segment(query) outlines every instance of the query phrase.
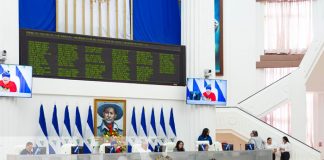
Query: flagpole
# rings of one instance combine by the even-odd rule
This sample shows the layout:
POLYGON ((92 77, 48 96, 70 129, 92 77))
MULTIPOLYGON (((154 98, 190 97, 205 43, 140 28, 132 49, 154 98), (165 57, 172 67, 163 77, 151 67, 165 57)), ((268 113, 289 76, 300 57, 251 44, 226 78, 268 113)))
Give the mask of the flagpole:
POLYGON ((116 5, 115 3, 116 7, 116 37, 114 38, 118 38, 118 0, 116 0, 116 5))
POLYGON ((68 30, 68 0, 65 0, 65 31, 67 34, 68 30))
POLYGON ((110 21, 109 23, 110 19, 110 13, 109 15, 110 8, 109 10, 110 4, 110 0, 105 1, 107 2, 107 37, 110 37, 110 21))
POLYGON ((127 19, 126 16, 127 8, 126 1, 128 0, 124 0, 124 17, 123 15, 124 19, 124 39, 126 39, 126 23, 127 19))
POLYGON ((82 33, 85 34, 85 0, 82 0, 82 33))
POLYGON ((76 0, 74 0, 73 5, 74 12, 73 13, 73 24, 74 22, 73 27, 73 32, 75 35, 76 31, 76 0))
POLYGON ((93 0, 90 0, 90 34, 93 35, 93 0))
POLYGON ((99 4, 98 5, 99 19, 99 35, 101 38, 102 34, 102 19, 101 6, 101 0, 98 1, 99 4))

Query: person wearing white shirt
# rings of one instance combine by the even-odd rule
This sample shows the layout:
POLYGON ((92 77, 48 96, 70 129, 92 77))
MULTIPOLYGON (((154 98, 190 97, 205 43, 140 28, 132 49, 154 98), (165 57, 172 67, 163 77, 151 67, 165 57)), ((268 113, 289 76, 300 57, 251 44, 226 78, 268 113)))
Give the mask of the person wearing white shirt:
POLYGON ((266 142, 265 149, 267 149, 272 150, 273 160, 277 159, 276 158, 277 147, 272 143, 272 138, 270 137, 267 138, 267 144, 266 142))
POLYGON ((137 152, 142 153, 151 152, 148 148, 148 142, 144 140, 142 140, 141 147, 137 148, 137 152))
POLYGON ((288 160, 290 159, 291 145, 287 137, 285 135, 283 138, 283 142, 281 146, 280 145, 281 156, 281 160, 288 160))
POLYGON ((136 153, 140 153, 140 156, 142 160, 152 160, 152 159, 149 154, 151 152, 148 148, 148 141, 146 139, 142 139, 141 142, 140 146, 136 145, 136 148, 134 152, 136 153))

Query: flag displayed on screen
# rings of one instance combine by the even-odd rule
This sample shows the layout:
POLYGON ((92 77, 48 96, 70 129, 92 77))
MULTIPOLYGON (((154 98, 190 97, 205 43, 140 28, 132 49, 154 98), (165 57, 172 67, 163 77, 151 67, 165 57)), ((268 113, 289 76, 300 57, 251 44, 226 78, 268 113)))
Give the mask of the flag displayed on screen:
POLYGON ((216 105, 220 105, 225 106, 227 101, 226 97, 227 93, 227 81, 225 80, 212 79, 194 78, 188 78, 187 81, 187 85, 186 100, 187 104, 201 104, 216 105))

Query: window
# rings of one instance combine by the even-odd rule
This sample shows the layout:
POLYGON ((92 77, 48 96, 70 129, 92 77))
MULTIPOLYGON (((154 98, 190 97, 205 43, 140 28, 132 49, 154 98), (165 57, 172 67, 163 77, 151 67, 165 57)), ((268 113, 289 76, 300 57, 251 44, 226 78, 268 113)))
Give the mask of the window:
POLYGON ((269 0, 265 2, 265 6, 264 13, 265 11, 264 21, 264 26, 265 30, 264 39, 265 53, 283 53, 288 54, 305 53, 312 39, 312 0, 292 0, 288 1, 278 0, 269 0))

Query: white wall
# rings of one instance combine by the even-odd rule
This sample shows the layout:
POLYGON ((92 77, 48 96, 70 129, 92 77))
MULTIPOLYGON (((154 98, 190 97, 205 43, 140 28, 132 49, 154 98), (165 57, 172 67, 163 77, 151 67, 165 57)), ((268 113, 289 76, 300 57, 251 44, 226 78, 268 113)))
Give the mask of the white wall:
POLYGON ((239 102, 255 92, 264 86, 264 81, 263 70, 256 70, 256 61, 259 60, 259 55, 263 53, 263 16, 262 18, 263 11, 262 4, 256 2, 251 0, 223 0, 224 6, 223 16, 224 30, 224 67, 225 69, 223 77, 216 77, 228 80, 228 105, 235 106, 239 102))
POLYGON ((19 28, 18 21, 18 0, 9 0, 11 1, 2 0, 3 1, 0 1, 1 5, 0 6, 0 23, 1 21, 0 30, 0 53, 3 49, 7 51, 7 55, 8 61, 7 59, 6 63, 11 64, 18 64, 19 62, 19 42, 18 44, 19 36, 18 38, 19 34, 18 26, 19 28))
POLYGON ((324 128, 322 124, 322 123, 324 120, 323 113, 324 115, 324 94, 323 92, 321 93, 313 93, 314 95, 314 111, 313 109, 314 117, 314 147, 322 152, 321 157, 322 160, 324 157, 324 128), (321 146, 320 144, 321 142, 321 146))
MULTIPOLYGON (((216 127, 215 122, 221 120, 215 115, 216 109, 209 106, 187 106, 184 101, 186 88, 182 87, 115 83, 65 80, 37 78, 34 78, 34 85, 33 90, 35 94, 32 99, 0 98, 0 115, 1 119, 0 132, 1 139, 0 152, 2 157, 7 152, 8 146, 24 143, 30 136, 35 136, 35 131, 38 127, 38 114, 40 104, 44 104, 45 108, 46 114, 50 115, 52 111, 52 106, 57 103, 60 114, 58 118, 62 118, 63 107, 67 104, 72 107, 73 113, 76 105, 81 107, 81 116, 85 117, 88 106, 93 103, 94 98, 105 97, 127 99, 127 114, 130 115, 130 110, 134 105, 139 113, 142 106, 149 107, 145 111, 150 111, 151 107, 156 107, 157 114, 162 105, 168 113, 171 106, 174 109, 179 138, 184 140, 187 150, 193 150, 193 143, 204 127, 208 127, 211 131, 211 135, 214 135, 216 127)), ((263 52, 263 36, 262 29, 263 20, 261 15, 263 11, 262 5, 252 0, 223 0, 224 44, 224 76, 219 78, 228 80, 228 105, 235 105, 242 100, 262 87, 264 83, 262 70, 256 70, 255 63, 263 52)), ((203 69, 214 68, 214 58, 213 1, 202 1, 182 0, 182 44, 187 45, 187 77, 203 77, 203 69)), ((1 23, 6 22, 6 25, 0 24, 0 50, 5 48, 8 52, 8 59, 7 63, 17 64, 19 62, 18 27, 18 0, 2 0, 0 7, 0 17, 1 23)), ((128 120, 127 128, 130 128, 129 121, 130 116, 127 116, 128 120)), ((164 116, 168 119, 168 115, 164 116)))
POLYGON ((324 5, 324 1, 322 0, 314 0, 313 3, 313 11, 312 9, 313 17, 313 21, 314 35, 313 33, 314 39, 321 39, 324 35, 324 29, 323 31, 324 25, 324 11, 323 9, 324 5))

